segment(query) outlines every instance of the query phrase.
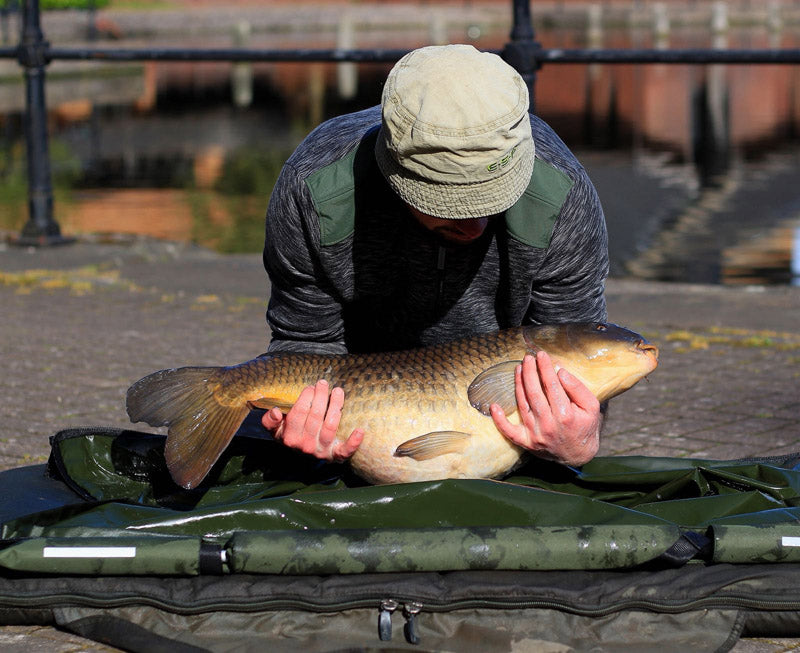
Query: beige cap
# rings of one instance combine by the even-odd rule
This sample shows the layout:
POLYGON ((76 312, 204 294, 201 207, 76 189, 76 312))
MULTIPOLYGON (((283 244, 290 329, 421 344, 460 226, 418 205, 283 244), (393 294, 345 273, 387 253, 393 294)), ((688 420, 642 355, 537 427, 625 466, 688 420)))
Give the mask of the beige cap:
POLYGON ((485 217, 505 211, 518 200, 529 183, 534 163, 534 148, 528 112, 529 100, 527 87, 519 74, 495 54, 480 52, 470 45, 447 45, 420 48, 405 55, 389 73, 382 96, 382 125, 375 149, 377 163, 389 184, 405 202, 425 214, 450 219, 485 217))

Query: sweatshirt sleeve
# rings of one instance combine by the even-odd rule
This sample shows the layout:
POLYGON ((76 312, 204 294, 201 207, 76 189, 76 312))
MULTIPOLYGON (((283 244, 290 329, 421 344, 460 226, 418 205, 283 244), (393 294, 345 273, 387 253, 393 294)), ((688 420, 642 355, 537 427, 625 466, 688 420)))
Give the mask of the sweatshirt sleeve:
POLYGON ((561 210, 556 222, 551 240, 537 275, 538 280, 532 289, 531 303, 528 317, 529 321, 542 324, 575 321, 605 321, 607 317, 604 289, 609 267, 607 231, 603 211, 595 189, 584 169, 579 166, 574 177, 574 183, 561 210))
POLYGON ((269 352, 283 351, 319 353, 346 353, 341 302, 336 296, 319 263, 319 220, 310 197, 297 172, 288 162, 283 168, 272 193, 267 212, 263 261, 271 282, 271 289, 266 318, 272 334, 269 352))

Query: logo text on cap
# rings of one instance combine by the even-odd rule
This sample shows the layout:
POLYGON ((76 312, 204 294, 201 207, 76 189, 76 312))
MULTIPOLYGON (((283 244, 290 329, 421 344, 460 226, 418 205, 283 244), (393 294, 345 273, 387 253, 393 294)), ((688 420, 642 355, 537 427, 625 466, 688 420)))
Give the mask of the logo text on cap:
POLYGON ((490 172, 494 172, 507 166, 511 161, 518 146, 515 146, 506 154, 498 160, 487 165, 487 170, 490 172))

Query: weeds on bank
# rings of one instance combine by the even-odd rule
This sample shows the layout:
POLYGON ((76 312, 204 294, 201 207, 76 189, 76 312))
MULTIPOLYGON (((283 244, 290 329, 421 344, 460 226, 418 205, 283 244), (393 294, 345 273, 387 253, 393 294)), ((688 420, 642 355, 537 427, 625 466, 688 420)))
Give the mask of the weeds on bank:
POLYGON ((34 269, 17 272, 0 272, 0 285, 16 288, 17 294, 28 294, 37 289, 50 290, 65 289, 76 295, 85 295, 100 287, 121 286, 132 292, 139 289, 137 285, 131 282, 120 279, 119 270, 115 269, 105 269, 101 266, 95 265, 90 265, 71 270, 58 270, 34 269))
POLYGON ((750 348, 770 348, 787 351, 800 350, 800 333, 780 332, 769 330, 753 330, 729 327, 712 327, 702 330, 678 330, 670 332, 663 337, 666 341, 676 343, 675 352, 685 352, 708 348, 713 345, 720 345, 750 348))

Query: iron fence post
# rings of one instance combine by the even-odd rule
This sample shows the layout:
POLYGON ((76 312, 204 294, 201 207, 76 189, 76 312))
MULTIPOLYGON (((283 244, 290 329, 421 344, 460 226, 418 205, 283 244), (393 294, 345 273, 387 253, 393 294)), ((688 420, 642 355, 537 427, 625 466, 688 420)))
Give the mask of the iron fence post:
POLYGON ((61 235, 59 226, 53 217, 53 194, 49 154, 45 92, 45 68, 48 62, 48 44, 42 33, 38 0, 25 0, 22 4, 22 29, 17 58, 25 73, 26 98, 25 127, 27 160, 29 217, 17 242, 23 245, 43 245, 58 244, 67 241, 61 235))
POLYGON ((518 71, 528 86, 530 98, 530 109, 532 113, 535 109, 535 87, 537 71, 540 66, 540 59, 537 55, 541 49, 541 44, 536 39, 531 15, 530 0, 512 0, 513 21, 510 36, 510 40, 505 46, 502 52, 503 59, 518 71))

